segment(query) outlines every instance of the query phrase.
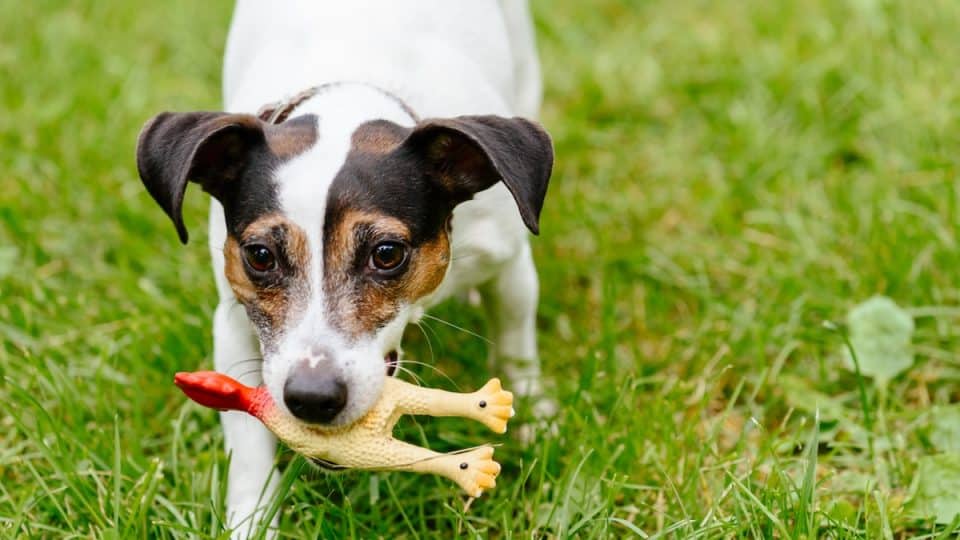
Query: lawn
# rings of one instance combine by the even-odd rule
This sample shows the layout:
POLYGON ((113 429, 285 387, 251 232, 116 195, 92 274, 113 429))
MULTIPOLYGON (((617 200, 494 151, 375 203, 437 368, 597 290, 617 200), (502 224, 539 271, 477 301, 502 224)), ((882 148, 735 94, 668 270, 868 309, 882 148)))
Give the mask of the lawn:
MULTIPOLYGON (((539 0, 534 3, 546 88, 542 119, 556 141, 556 168, 535 249, 542 282, 539 340, 552 391, 561 404, 556 431, 543 431, 531 445, 506 437, 497 452, 506 467, 495 491, 469 504, 452 483, 404 474, 322 474, 283 453, 282 538, 617 537, 720 538, 937 538, 960 531, 960 337, 960 183, 959 3, 864 0, 575 2, 539 0), (890 297, 900 308, 886 306, 860 337, 852 308, 876 295, 890 297), (909 347, 883 347, 903 330, 909 347), (915 329, 890 324, 893 312, 915 329)), ((189 191, 185 216, 193 240, 186 248, 137 180, 133 149, 140 125, 156 111, 218 108, 221 54, 230 13, 229 2, 0 1, 0 374, 0 537, 221 538, 226 463, 215 414, 187 402, 170 382, 174 371, 211 366, 210 321, 215 295, 205 242, 205 195, 189 191)), ((408 354, 436 367, 415 372, 433 386, 475 386, 489 376, 484 339, 432 320, 407 335, 408 354)), ((481 429, 460 421, 426 419, 402 424, 405 437, 445 450, 493 439, 481 429)), ((483 336, 484 326, 477 310, 452 302, 433 314, 483 336)))

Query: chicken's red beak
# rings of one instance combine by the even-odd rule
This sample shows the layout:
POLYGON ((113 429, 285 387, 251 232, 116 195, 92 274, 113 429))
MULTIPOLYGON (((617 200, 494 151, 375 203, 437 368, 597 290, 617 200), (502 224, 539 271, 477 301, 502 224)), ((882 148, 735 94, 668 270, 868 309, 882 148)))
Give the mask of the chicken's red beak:
POLYGON ((228 410, 236 410, 251 413, 258 393, 257 388, 247 386, 224 374, 211 371, 201 371, 199 372, 180 372, 175 375, 175 384, 192 400, 203 406, 223 411, 228 410))

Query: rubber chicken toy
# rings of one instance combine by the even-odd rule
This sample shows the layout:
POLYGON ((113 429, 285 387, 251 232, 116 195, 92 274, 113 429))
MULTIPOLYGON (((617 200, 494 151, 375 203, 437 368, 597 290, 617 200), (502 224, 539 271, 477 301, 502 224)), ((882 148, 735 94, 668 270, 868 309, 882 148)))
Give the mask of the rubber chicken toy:
POLYGON ((392 438, 392 430, 401 415, 452 416, 470 418, 482 423, 497 433, 505 433, 509 418, 513 416, 513 394, 502 389, 499 379, 492 379, 479 390, 472 393, 457 393, 421 387, 390 377, 386 381, 380 399, 365 416, 347 426, 329 428, 303 423, 280 409, 264 387, 249 387, 221 373, 209 371, 176 373, 175 383, 192 400, 208 408, 244 411, 254 416, 293 450, 329 468, 346 468, 407 471, 442 475, 454 481, 470 496, 477 497, 486 489, 493 488, 501 466, 492 459, 494 448, 487 446, 443 454, 392 438))

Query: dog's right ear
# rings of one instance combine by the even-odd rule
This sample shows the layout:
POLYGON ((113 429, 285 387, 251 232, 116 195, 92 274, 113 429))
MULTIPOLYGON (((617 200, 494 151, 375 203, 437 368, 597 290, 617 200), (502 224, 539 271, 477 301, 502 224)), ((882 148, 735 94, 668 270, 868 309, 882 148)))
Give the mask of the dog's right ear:
POLYGON ((182 216, 182 204, 188 180, 196 182, 214 197, 220 199, 225 188, 243 172, 253 147, 265 143, 265 135, 262 122, 253 115, 216 112, 200 112, 178 113, 164 112, 154 117, 142 128, 137 145, 137 162, 139 175, 148 192, 172 220, 183 243, 187 243, 188 235, 182 216))

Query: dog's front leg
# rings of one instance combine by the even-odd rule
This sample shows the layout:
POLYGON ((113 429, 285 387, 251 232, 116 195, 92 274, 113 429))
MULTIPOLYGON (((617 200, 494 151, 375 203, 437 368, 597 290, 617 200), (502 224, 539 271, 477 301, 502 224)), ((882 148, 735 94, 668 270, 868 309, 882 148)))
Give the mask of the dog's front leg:
POLYGON ((496 361, 507 375, 508 382, 519 396, 534 398, 534 414, 540 417, 551 417, 556 411, 556 405, 554 401, 544 396, 536 337, 536 319, 539 289, 539 281, 529 245, 525 243, 520 252, 505 264, 496 277, 481 289, 494 344, 491 348, 491 360, 496 361))
MULTIPOLYGON (((222 412, 221 416, 226 450, 230 458, 227 492, 227 524, 233 531, 232 538, 247 538, 258 529, 263 512, 271 501, 276 490, 278 479, 274 466, 276 439, 257 419, 243 412, 222 412)), ((261 384, 260 362, 255 359, 260 357, 258 342, 243 308, 234 301, 225 300, 216 309, 214 320, 214 358, 216 370, 234 377, 251 387, 261 384)))

